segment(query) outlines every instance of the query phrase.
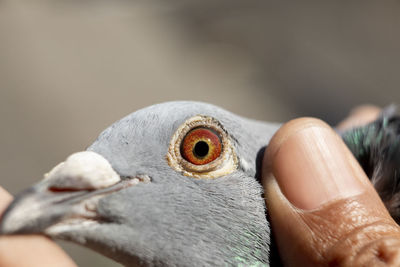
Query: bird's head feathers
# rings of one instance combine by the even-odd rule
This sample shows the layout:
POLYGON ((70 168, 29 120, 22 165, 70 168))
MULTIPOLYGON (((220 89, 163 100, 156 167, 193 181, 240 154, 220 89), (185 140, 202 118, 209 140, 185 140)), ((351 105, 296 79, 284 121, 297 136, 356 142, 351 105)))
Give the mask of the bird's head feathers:
POLYGON ((87 150, 76 155, 57 167, 42 181, 17 198, 4 215, 0 230, 6 233, 40 232, 55 238, 70 240, 92 248, 126 265, 141 263, 152 265, 177 265, 268 264, 269 227, 265 215, 265 208, 261 186, 255 178, 257 170, 256 159, 261 147, 266 145, 278 126, 245 119, 212 105, 198 102, 169 102, 142 109, 127 116, 106 129, 87 150), (17 218, 21 218, 21 211, 31 210, 34 205, 36 213, 22 221, 18 227, 10 227, 17 218), (93 166, 88 173, 86 166, 93 166), (92 157, 97 159, 85 161, 92 157))

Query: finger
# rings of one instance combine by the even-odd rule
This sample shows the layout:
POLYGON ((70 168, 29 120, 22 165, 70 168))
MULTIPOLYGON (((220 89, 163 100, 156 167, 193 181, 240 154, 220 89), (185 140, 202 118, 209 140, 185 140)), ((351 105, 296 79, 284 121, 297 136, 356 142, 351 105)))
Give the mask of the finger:
POLYGON ((351 111, 348 117, 337 125, 337 128, 341 130, 345 130, 361 126, 369 123, 377 119, 380 113, 381 113, 381 109, 379 107, 372 105, 364 105, 357 107, 351 111))
MULTIPOLYGON (((76 265, 69 257, 60 247, 49 239, 43 236, 33 235, 27 236, 0 236, 0 266, 4 267, 13 266, 27 267, 44 266, 51 266, 72 267, 76 265)), ((12 200, 12 196, 0 186, 0 215, 12 200)))
POLYGON ((0 266, 18 266, 22 267, 24 266, 28 267, 43 266, 56 266, 69 267, 76 266, 74 262, 70 259, 60 247, 50 240, 42 236, 28 235, 30 236, 20 236, 0 237, 0 266))
POLYGON ((11 194, 10 194, 0 186, 0 215, 2 214, 7 207, 11 202, 13 198, 11 194))
POLYGON ((319 120, 306 118, 294 120, 284 125, 276 134, 271 141, 267 149, 263 164, 263 183, 265 191, 267 207, 270 215, 272 227, 283 262, 290 266, 313 266, 324 265, 347 266, 377 266, 384 264, 400 265, 400 229, 392 219, 363 171, 345 145, 333 130, 327 125, 319 120))

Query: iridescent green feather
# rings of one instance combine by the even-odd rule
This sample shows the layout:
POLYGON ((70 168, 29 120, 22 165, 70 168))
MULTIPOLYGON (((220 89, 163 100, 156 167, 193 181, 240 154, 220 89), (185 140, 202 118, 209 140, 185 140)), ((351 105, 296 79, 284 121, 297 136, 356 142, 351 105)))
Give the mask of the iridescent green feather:
POLYGON ((356 128, 341 134, 344 141, 361 165, 375 187, 388 209, 394 219, 399 222, 400 220, 400 129, 400 117, 394 113, 393 107, 385 110, 379 119, 374 122, 362 127, 356 128))

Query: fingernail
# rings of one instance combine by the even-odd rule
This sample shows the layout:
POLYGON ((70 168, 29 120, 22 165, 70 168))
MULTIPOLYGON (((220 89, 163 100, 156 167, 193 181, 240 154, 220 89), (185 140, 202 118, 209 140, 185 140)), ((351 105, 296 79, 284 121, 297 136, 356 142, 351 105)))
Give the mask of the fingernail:
POLYGON ((339 137, 333 130, 326 126, 320 126, 317 124, 301 129, 286 137, 277 150, 272 160, 272 171, 277 181, 282 192, 292 204, 301 209, 308 210, 315 209, 328 202, 338 199, 347 198, 361 193, 365 189, 357 176, 361 174, 358 168, 354 168, 354 158, 339 137))

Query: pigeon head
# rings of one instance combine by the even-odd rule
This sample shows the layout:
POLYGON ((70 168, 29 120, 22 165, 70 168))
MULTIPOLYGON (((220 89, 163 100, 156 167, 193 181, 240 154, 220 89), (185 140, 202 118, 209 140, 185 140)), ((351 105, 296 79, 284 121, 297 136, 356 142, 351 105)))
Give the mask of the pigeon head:
POLYGON ((148 265, 192 266, 201 265, 253 265, 268 264, 270 233, 261 186, 256 178, 258 174, 256 158, 280 125, 263 123, 243 118, 212 105, 198 102, 169 102, 148 107, 131 114, 107 128, 86 151, 74 154, 45 175, 44 179, 18 196, 3 215, 0 230, 1 234, 41 233, 54 238, 69 240, 93 249, 125 265, 143 264, 148 265))

